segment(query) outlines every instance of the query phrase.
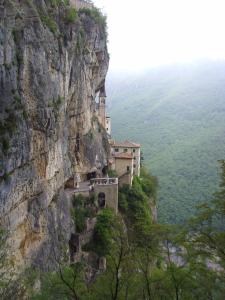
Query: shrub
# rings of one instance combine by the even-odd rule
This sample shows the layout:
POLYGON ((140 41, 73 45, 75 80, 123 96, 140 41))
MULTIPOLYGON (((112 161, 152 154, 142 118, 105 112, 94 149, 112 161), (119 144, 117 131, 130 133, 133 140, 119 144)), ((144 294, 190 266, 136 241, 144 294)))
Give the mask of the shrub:
POLYGON ((73 200, 73 208, 71 213, 75 224, 76 230, 78 233, 82 233, 85 229, 85 222, 86 218, 94 217, 94 215, 95 215, 93 211, 90 207, 86 207, 90 202, 91 201, 90 198, 86 198, 80 194, 76 196, 75 196, 73 200))
POLYGON ((16 116, 14 112, 10 112, 7 118, 6 118, 4 126, 5 132, 9 132, 7 133, 11 134, 16 130, 17 126, 16 120, 16 116))
POLYGON ((144 235, 149 230, 152 223, 152 218, 150 206, 150 200, 152 197, 156 197, 157 182, 156 178, 152 176, 144 169, 141 170, 141 177, 134 177, 132 188, 125 184, 119 191, 119 210, 125 215, 127 222, 128 220, 130 230, 134 232, 137 239, 138 239, 138 236, 144 235))
POLYGON ((103 209, 97 217, 97 222, 95 226, 94 233, 94 243, 93 241, 94 251, 100 256, 105 256, 110 252, 112 240, 113 226, 115 222, 115 217, 112 210, 110 209, 103 209))
POLYGON ((48 27, 53 34, 55 34, 57 31, 57 25, 55 21, 54 22, 53 18, 50 17, 45 15, 41 15, 41 20, 44 25, 48 27))
POLYGON ((69 0, 50 0, 50 3, 52 7, 57 7, 55 6, 63 5, 67 6, 71 3, 70 2, 69 0))
POLYGON ((2 177, 5 182, 7 183, 8 182, 10 178, 10 174, 6 172, 2 177))
POLYGON ((18 45, 21 37, 20 36, 20 31, 19 31, 14 28, 12 31, 12 34, 15 44, 18 45))
POLYGON ((108 176, 111 178, 117 178, 118 176, 115 170, 109 170, 108 172, 108 176))
POLYGON ((22 113, 24 120, 27 120, 28 119, 28 115, 26 110, 24 109, 22 113))
POLYGON ((79 13, 83 14, 82 13, 87 15, 88 16, 94 21, 98 24, 104 26, 105 28, 106 24, 106 16, 103 15, 100 10, 94 7, 90 9, 88 8, 83 8, 79 10, 79 13))
POLYGON ((9 141, 5 138, 3 138, 2 143, 2 148, 5 155, 8 151, 10 147, 9 145, 9 141))
POLYGON ((67 10, 65 19, 66 23, 72 23, 76 21, 77 17, 78 17, 77 12, 75 8, 71 8, 67 10))

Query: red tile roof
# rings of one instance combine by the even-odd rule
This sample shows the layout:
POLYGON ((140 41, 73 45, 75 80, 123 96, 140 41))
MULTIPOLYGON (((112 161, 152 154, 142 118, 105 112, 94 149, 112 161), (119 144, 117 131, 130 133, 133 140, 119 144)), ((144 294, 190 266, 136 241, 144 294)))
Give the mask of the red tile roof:
POLYGON ((112 146, 113 147, 117 147, 132 148, 140 148, 141 146, 140 144, 134 143, 127 140, 123 142, 116 142, 112 143, 111 147, 112 146))
POLYGON ((133 154, 127 153, 117 153, 113 155, 114 158, 123 159, 133 159, 133 154))

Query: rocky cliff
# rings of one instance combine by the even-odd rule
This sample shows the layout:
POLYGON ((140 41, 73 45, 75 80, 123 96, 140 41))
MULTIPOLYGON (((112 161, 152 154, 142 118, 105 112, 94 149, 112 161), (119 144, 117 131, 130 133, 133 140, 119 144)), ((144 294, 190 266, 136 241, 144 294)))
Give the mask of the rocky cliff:
POLYGON ((60 246, 68 243, 72 229, 70 214, 70 202, 65 193, 64 186, 66 181, 76 173, 89 173, 93 168, 101 170, 107 163, 107 140, 103 128, 99 125, 94 113, 96 95, 104 83, 108 67, 109 58, 107 50, 104 18, 96 12, 91 13, 89 9, 83 9, 77 13, 62 0, 0 0, 0 209, 1 225, 5 226, 10 230, 11 256, 11 261, 17 266, 33 263, 45 269, 51 268, 54 264, 54 259, 60 255, 60 246))

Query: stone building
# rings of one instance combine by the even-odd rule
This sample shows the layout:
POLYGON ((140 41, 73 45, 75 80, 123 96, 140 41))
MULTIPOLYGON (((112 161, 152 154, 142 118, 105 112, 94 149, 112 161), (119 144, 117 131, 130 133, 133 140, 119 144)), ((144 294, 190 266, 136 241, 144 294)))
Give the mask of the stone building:
POLYGON ((95 194, 97 196, 99 209, 100 208, 104 208, 106 207, 111 208, 115 211, 116 215, 118 211, 118 178, 97 178, 89 180, 93 189, 92 190, 95 194))
POLYGON ((99 92, 98 104, 97 102, 96 105, 96 115, 100 124, 104 127, 107 133, 109 138, 110 138, 111 134, 111 119, 110 117, 106 115, 106 97, 105 86, 102 86, 102 87, 99 92))
MULTIPOLYGON (((132 161, 133 165, 132 167, 133 171, 132 176, 140 176, 140 171, 141 151, 140 144, 134 143, 129 141, 119 142, 112 141, 111 144, 111 152, 112 158, 116 158, 114 157, 119 155, 117 154, 130 154, 130 155, 133 159, 132 161)), ((118 172, 116 168, 114 169, 118 172)))
POLYGON ((127 184, 131 186, 132 184, 134 172, 133 165, 133 155, 129 153, 116 153, 113 155, 112 164, 112 169, 115 170, 118 176, 119 181, 119 185, 121 186, 125 184, 127 184))
POLYGON ((80 9, 87 8, 89 9, 93 8, 93 3, 91 1, 85 0, 70 0, 70 5, 75 7, 75 8, 79 10, 80 9))

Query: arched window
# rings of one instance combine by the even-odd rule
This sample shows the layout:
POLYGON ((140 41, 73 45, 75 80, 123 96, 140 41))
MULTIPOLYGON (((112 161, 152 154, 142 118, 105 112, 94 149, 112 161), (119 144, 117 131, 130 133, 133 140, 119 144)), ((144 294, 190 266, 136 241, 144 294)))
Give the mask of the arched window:
POLYGON ((100 208, 104 208, 106 204, 105 197, 105 193, 102 192, 98 194, 98 204, 100 208))

